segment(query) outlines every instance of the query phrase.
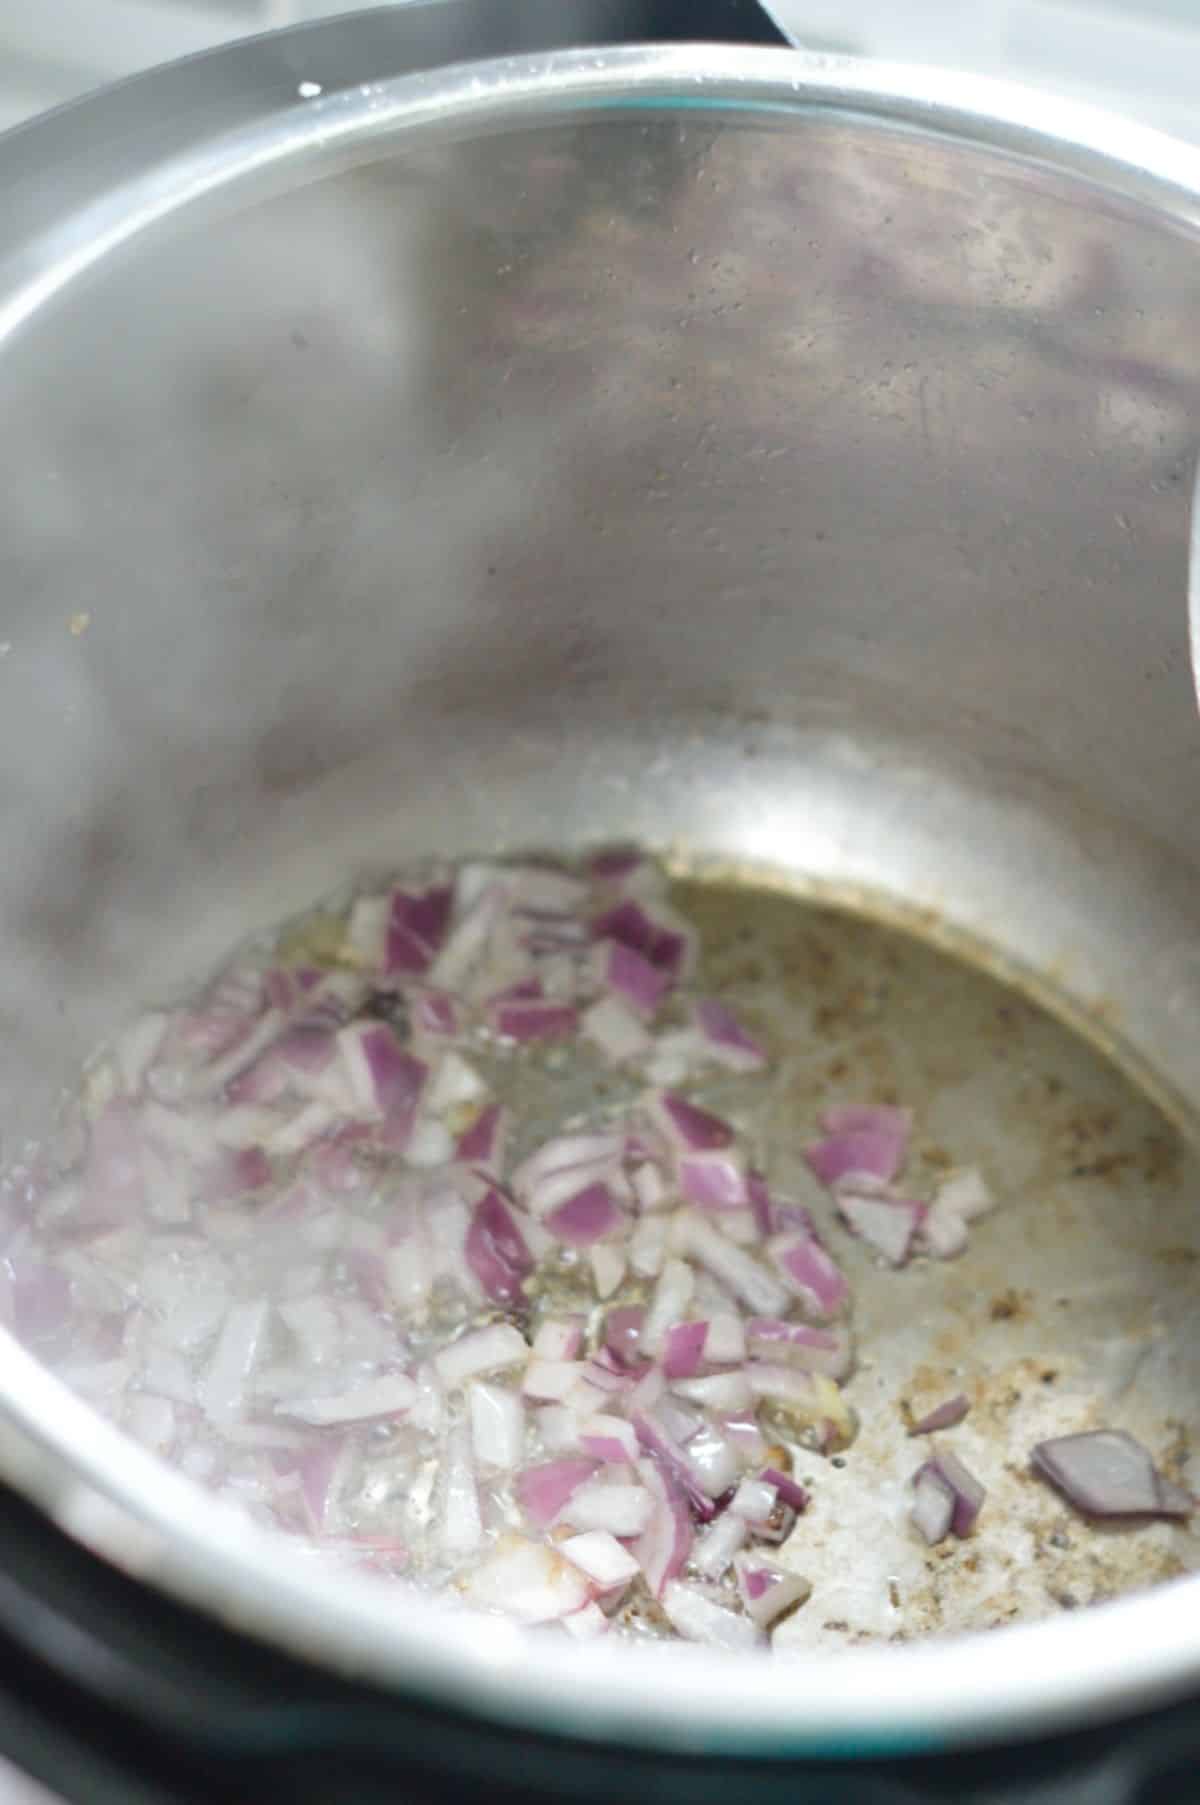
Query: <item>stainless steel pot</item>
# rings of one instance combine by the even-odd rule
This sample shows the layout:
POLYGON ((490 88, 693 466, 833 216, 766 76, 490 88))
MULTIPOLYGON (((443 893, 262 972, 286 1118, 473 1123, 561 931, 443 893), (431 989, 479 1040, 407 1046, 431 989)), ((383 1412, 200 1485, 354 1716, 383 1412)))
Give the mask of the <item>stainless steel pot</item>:
MULTIPOLYGON (((3 574, 0 1074, 9 1144, 37 1127, 80 1056, 137 999, 200 972, 241 934, 306 902, 366 856, 625 838, 881 911, 986 955, 1104 1043, 1185 1124, 1200 1101, 1200 818, 1193 804, 1200 741, 1186 663, 1187 496, 1200 402, 1200 155, 1116 120, 969 78, 774 52, 685 47, 530 56, 387 80, 372 25, 350 21, 340 33, 335 91, 298 34, 204 67, 156 74, 0 143, 0 570, 3 574)), ((155 1586, 332 1668, 519 1724, 659 1748, 786 1753, 945 1747, 1083 1722, 1182 1693, 1200 1681, 1197 1581, 978 1640, 764 1665, 736 1684, 727 1658, 530 1644, 510 1627, 406 1609, 306 1571, 128 1445, 15 1347, 6 1347, 0 1386, 3 1472, 73 1534, 155 1586)))

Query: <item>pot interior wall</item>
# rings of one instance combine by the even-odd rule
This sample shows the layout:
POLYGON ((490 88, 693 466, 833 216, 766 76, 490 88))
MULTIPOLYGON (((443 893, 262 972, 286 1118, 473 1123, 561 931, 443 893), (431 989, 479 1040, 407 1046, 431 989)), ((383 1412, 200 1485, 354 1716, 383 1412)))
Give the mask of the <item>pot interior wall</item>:
POLYGON ((640 836, 685 858, 755 868, 970 939, 1058 990, 1178 1105, 1200 1095, 1200 819, 1193 805, 1197 747, 1185 627, 1186 502, 1200 371, 1195 243, 1164 220, 1050 168, 848 116, 651 109, 583 115, 564 125, 371 140, 354 166, 174 217, 106 259, 33 317, 0 354, 0 573, 6 605, 0 680, 0 811, 8 855, 0 872, 0 1074, 13 1135, 66 1080, 82 1051, 140 1002, 196 976, 242 934, 304 904, 356 867, 423 853, 640 836))

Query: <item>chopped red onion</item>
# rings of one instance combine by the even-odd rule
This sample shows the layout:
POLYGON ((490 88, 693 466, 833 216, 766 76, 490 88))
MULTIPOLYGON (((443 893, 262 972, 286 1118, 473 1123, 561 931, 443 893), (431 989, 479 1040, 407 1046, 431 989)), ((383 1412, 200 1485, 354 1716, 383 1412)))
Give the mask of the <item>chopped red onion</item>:
POLYGON ((1096 1517, 1131 1515, 1185 1517, 1195 1509, 1190 1495, 1159 1474, 1148 1451, 1132 1436, 1121 1430, 1099 1429, 1045 1440, 1035 1445, 1030 1458, 1035 1471, 1045 1478, 1078 1510, 1096 1517))
POLYGON ((590 1458, 569 1456, 525 1468, 517 1477, 515 1488, 518 1501, 522 1509, 537 1528, 546 1529, 557 1519, 572 1496, 597 1470, 597 1463, 590 1458))
POLYGON ((454 1038, 462 1032, 463 1024, 459 1002, 450 992, 426 987, 411 992, 410 1000, 411 1020, 415 1034, 444 1038, 454 1038))
POLYGON ((731 1309, 713 1309, 709 1316, 709 1330, 705 1351, 707 1360, 713 1365, 738 1365, 746 1358, 746 1343, 745 1330, 742 1318, 731 1309))
POLYGON ((572 1393, 583 1377, 584 1363, 577 1361, 551 1361, 535 1357, 529 1361, 522 1379, 522 1390, 526 1396, 542 1402, 561 1402, 572 1393))
POLYGON ((740 1159, 732 1153, 683 1155, 677 1160, 676 1173, 680 1193, 685 1200, 708 1210, 729 1211, 742 1209, 748 1202, 747 1180, 740 1159))
POLYGON ((605 1320, 605 1345, 622 1365, 629 1367, 637 1366, 644 1357, 641 1337, 645 1316, 644 1309, 634 1306, 624 1307, 608 1310, 605 1320))
POLYGON ((955 1492, 933 1467, 927 1466, 920 1468, 914 1478, 915 1485, 912 1519, 914 1525, 928 1545, 935 1545, 944 1539, 950 1532, 955 1510, 955 1492))
POLYGON ((938 1450, 922 1471, 931 1470, 951 1492, 953 1499, 951 1529, 956 1536, 962 1538, 970 1534, 977 1519, 986 1495, 985 1488, 957 1456, 947 1450, 938 1450))
POLYGON ((802 1485, 789 1475, 774 1467, 766 1467, 760 1475, 761 1480, 774 1488, 780 1500, 795 1512, 801 1513, 806 1509, 809 1502, 809 1495, 802 1485))
POLYGON ((597 1295, 603 1302, 617 1290, 626 1276, 627 1262, 625 1254, 619 1249, 597 1243, 588 1251, 594 1287, 597 1295))
POLYGON ((708 1330, 707 1321, 674 1323, 667 1331, 663 1342, 662 1365, 666 1377, 671 1380, 686 1379, 695 1375, 702 1361, 708 1330))
POLYGON ((665 1585, 661 1600, 664 1611, 673 1627, 686 1639, 731 1652, 739 1652, 758 1647, 762 1640, 761 1632, 750 1617, 737 1613, 696 1587, 674 1579, 665 1585))
POLYGON ((524 1282, 534 1269, 534 1261, 510 1210, 497 1190, 490 1187, 476 1207, 466 1236, 465 1253, 467 1262, 489 1297, 499 1303, 511 1303, 523 1295, 524 1282))
POLYGON ((451 914, 452 892, 450 886, 436 886, 422 893, 413 895, 397 888, 391 896, 385 950, 385 970, 387 974, 419 975, 425 972, 444 941, 451 914))
POLYGON ((817 1178, 830 1189, 848 1175, 867 1173, 887 1183, 894 1178, 905 1162, 911 1125, 910 1112, 885 1107, 863 1106, 842 1106, 824 1111, 821 1119, 828 1138, 806 1149, 806 1157, 817 1178))
POLYGON ((601 1412, 586 1419, 579 1426, 579 1443, 584 1453, 596 1460, 609 1464, 634 1464, 638 1455, 638 1441, 632 1425, 623 1418, 601 1412))
POLYGON ((495 1323, 464 1335, 443 1347, 434 1358, 433 1365, 442 1384, 451 1389, 461 1386, 470 1378, 494 1372, 526 1361, 529 1351, 523 1336, 509 1323, 495 1323))
POLYGON ((704 998, 694 1004, 693 1017, 698 1035, 710 1058, 734 1071, 749 1072, 761 1069, 767 1062, 766 1050, 749 1035, 726 1005, 713 998, 704 998))
POLYGON ((648 1525, 632 1550, 652 1595, 660 1600, 666 1587, 682 1569, 686 1562, 692 1545, 692 1526, 685 1497, 672 1480, 665 1476, 653 1460, 647 1459, 638 1462, 638 1471, 644 1485, 654 1500, 654 1510, 648 1525))
POLYGON ((738 1554, 734 1562, 740 1596, 749 1617, 761 1628, 766 1629, 792 1608, 807 1601, 812 1589, 809 1581, 763 1560, 758 1554, 738 1554))
POLYGON ((227 1423, 242 1414, 247 1381, 255 1362, 268 1321, 269 1305, 265 1298, 231 1307, 227 1314, 207 1369, 200 1383, 197 1400, 209 1418, 217 1424, 227 1423))
POLYGON ((639 1572, 638 1562, 614 1535, 604 1530, 590 1530, 567 1538, 559 1544, 559 1552, 578 1567, 602 1590, 628 1584, 639 1572))
POLYGON ((584 1039, 593 1043, 605 1059, 616 1065, 644 1058, 652 1046, 652 1039, 637 1016, 617 998, 610 996, 593 1003, 580 1017, 580 1031, 584 1039))
POLYGON ((615 941, 643 955, 652 966, 667 974, 672 983, 686 976, 695 960, 695 935, 690 926, 664 905, 658 904, 651 908, 629 897, 595 919, 591 930, 594 939, 615 941))
POLYGON ((655 1499, 642 1484, 613 1483, 603 1478, 585 1482, 572 1492, 559 1513, 559 1520, 581 1531, 602 1530, 620 1538, 633 1538, 641 1535, 647 1528, 654 1511, 655 1499))
POLYGON ((650 1093, 647 1101, 652 1120, 665 1134, 669 1142, 679 1151, 686 1153, 712 1153, 727 1150, 734 1142, 734 1132, 728 1123, 671 1090, 650 1093))
POLYGON ((545 1227, 556 1239, 573 1246, 588 1246, 597 1241, 618 1235, 626 1224, 626 1218, 616 1203, 607 1185, 596 1181, 580 1190, 543 1218, 545 1227))
POLYGON ((761 1173, 752 1171, 747 1174, 746 1187, 747 1200, 753 1215, 759 1238, 765 1241, 772 1232, 772 1212, 770 1192, 765 1179, 761 1173))
POLYGON ((752 1527, 767 1523, 776 1507, 778 1495, 775 1485, 760 1477, 742 1479, 736 1489, 729 1508, 752 1527))
POLYGON ((853 1367, 853 1351, 849 1333, 842 1329, 829 1330, 769 1317, 752 1317, 745 1326, 750 1354, 780 1360, 840 1381, 848 1377, 853 1367))
POLYGON ((665 1344, 668 1330, 685 1318, 694 1290, 695 1276, 691 1267, 684 1260, 667 1260, 659 1277, 641 1328, 640 1339, 642 1351, 652 1356, 660 1355, 665 1344))
POLYGON ((502 1003, 489 1012, 495 1033, 522 1046, 537 1042, 557 1042, 572 1038, 578 1032, 579 1016, 575 1006, 530 1000, 502 1003))
POLYGON ((811 1234, 801 1231, 778 1236, 769 1244, 768 1251, 777 1269, 808 1311, 822 1320, 839 1314, 848 1300, 849 1288, 845 1277, 827 1252, 811 1234))
POLYGON ((507 1115, 501 1104, 493 1103, 483 1108, 469 1127, 459 1137, 454 1156, 461 1162, 498 1179, 502 1169, 507 1127, 507 1115))
POLYGON ((523 1459, 525 1440, 525 1412, 522 1399, 510 1389, 484 1381, 475 1381, 467 1389, 472 1441, 475 1458, 480 1466, 511 1472, 523 1459))
POLYGON ((574 1361, 579 1355, 583 1346, 584 1325, 583 1318, 578 1315, 559 1319, 547 1318, 540 1324, 532 1344, 532 1352, 537 1357, 553 1361, 574 1361))
POLYGON ((967 1396, 960 1392, 911 1422, 908 1431, 910 1436, 939 1432, 957 1426, 968 1414, 970 1406, 967 1396))
POLYGON ((840 1187, 835 1193, 837 1208, 851 1231, 880 1253, 889 1264, 898 1267, 906 1263, 912 1249, 914 1237, 925 1216, 925 1206, 917 1202, 863 1194, 840 1187))
POLYGON ((968 1168, 949 1177, 941 1183, 920 1227, 919 1238, 922 1249, 942 1259, 955 1258, 964 1251, 968 1241, 968 1223, 994 1208, 994 1200, 980 1172, 975 1168, 968 1168))
POLYGON ((317 1427, 321 1427, 406 1414, 418 1400, 418 1389, 407 1375, 394 1374, 384 1377, 364 1381, 352 1390, 341 1394, 297 1400, 293 1399, 278 1407, 282 1414, 317 1427))
POLYGON ((730 1413, 751 1409, 753 1402, 753 1394, 744 1371, 732 1371, 703 1377, 685 1378, 673 1381, 672 1390, 679 1396, 702 1407, 724 1413, 730 1413))
POLYGON ((696 1260, 729 1289, 751 1310, 764 1315, 780 1315, 787 1306, 787 1294, 782 1285, 752 1256, 729 1241, 705 1218, 693 1211, 684 1211, 676 1220, 676 1241, 680 1252, 696 1260))
POLYGON ((671 975, 657 966, 641 952, 615 938, 599 941, 591 958, 593 975, 601 987, 612 992, 644 1019, 653 1017, 671 984, 671 975))
POLYGON ((464 1601, 482 1611, 499 1611, 527 1625, 561 1621, 568 1624, 589 1605, 589 1581, 577 1566, 550 1547, 513 1536, 503 1539, 485 1559, 469 1571, 464 1588, 464 1601))
POLYGON ((747 1540, 747 1524, 732 1507, 727 1509, 710 1524, 695 1542, 692 1551, 692 1565, 702 1577, 712 1580, 720 1579, 731 1565, 734 1557, 747 1540))
POLYGON ((662 1472, 666 1482, 684 1497, 693 1515, 700 1521, 708 1521, 715 1513, 715 1507, 689 1462, 685 1450, 681 1448, 663 1424, 646 1411, 639 1410, 633 1415, 632 1420, 639 1444, 662 1472))
POLYGON ((575 1181, 567 1180, 567 1188, 550 1193, 554 1199, 543 1207, 550 1208, 571 1192, 572 1181, 576 1190, 593 1178, 606 1179, 619 1170, 624 1152, 624 1137, 619 1134, 604 1133, 555 1137, 518 1165, 511 1176, 515 1196, 536 1214, 543 1212, 535 1206, 534 1199, 545 1191, 550 1181, 562 1181, 565 1173, 575 1172, 575 1181))

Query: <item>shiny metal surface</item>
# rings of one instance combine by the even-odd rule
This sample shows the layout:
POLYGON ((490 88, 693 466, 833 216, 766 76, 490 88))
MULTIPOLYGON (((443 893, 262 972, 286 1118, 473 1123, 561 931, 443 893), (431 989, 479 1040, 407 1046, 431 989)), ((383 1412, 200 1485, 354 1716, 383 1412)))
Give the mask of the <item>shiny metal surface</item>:
MULTIPOLYGON (((155 77, 131 86, 89 168, 86 107, 0 144, 0 200, 11 223, 0 268, 0 571, 5 601, 0 815, 12 856, 0 870, 0 1069, 11 1137, 36 1124, 80 1054, 138 999, 199 974, 234 938, 303 904, 354 865, 432 846, 451 851, 635 835, 680 855, 855 902, 971 948, 1056 1000, 1186 1120, 1200 1101, 1200 820, 1192 806, 1200 742, 1187 668, 1187 493, 1200 408, 1199 155, 1127 125, 958 77, 702 47, 524 59, 386 82, 364 64, 344 91, 289 105, 277 84, 156 103, 155 77)), ((306 1573, 137 1453, 14 1350, 0 1382, 5 1468, 82 1536, 239 1623, 389 1680, 546 1725, 685 1747, 901 1747, 1029 1732, 1182 1690, 1200 1675, 1193 1583, 978 1641, 763 1668, 735 1689, 725 1661, 531 1645, 507 1627, 412 1613, 306 1573)))

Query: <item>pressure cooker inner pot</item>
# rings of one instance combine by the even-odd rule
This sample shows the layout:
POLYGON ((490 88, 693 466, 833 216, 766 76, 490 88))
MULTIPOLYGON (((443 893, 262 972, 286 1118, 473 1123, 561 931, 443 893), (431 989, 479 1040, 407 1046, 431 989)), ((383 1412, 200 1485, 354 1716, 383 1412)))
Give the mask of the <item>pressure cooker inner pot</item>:
MULTIPOLYGON (((476 96, 434 125, 412 125, 384 88, 367 95, 336 151, 299 107, 297 151, 266 180, 235 166, 206 198, 158 209, 14 325, 0 357, 4 864, 0 867, 8 1321, 20 1327, 21 1248, 44 1254, 46 1179, 85 1057, 150 1007, 181 1005, 251 937, 383 874, 637 845, 664 862, 672 908, 699 932, 702 980, 765 1039, 768 1128, 753 1150, 827 1205, 822 1235, 853 1281, 859 1369, 845 1387, 862 1439, 803 1445, 792 1474, 812 1484, 791 1545, 814 1590, 780 1638, 817 1650, 1047 1615, 1188 1572, 1199 1552, 1185 1515, 1102 1523, 1075 1512, 1028 1465, 1039 1438, 1109 1426, 1138 1436, 1177 1499, 1188 1486, 1197 1379, 1194 1105, 1200 1090, 1200 827, 1192 802, 1198 741, 1186 651, 1187 490, 1197 414, 1196 247, 1182 204, 1061 148, 943 120, 941 128, 803 101, 622 93, 618 84, 547 116, 476 96), (801 1157, 825 1109, 846 1102, 912 1108, 909 1190, 927 1202, 952 1167, 979 1166, 998 1204, 958 1259, 890 1266, 846 1230, 801 1157), (931 1452, 910 1417, 961 1392, 971 1408, 945 1440, 989 1492, 973 1534, 928 1548, 911 1527, 912 1475, 931 1452)), ((29 1343, 119 1421, 157 1435, 75 1342, 29 1343)), ((194 1195, 160 1233, 203 1242, 208 1204, 194 1195)), ((551 1125, 589 1128, 599 1085, 551 1125)), ((75 1253, 96 1258, 96 1225, 79 1224, 75 1253)))

